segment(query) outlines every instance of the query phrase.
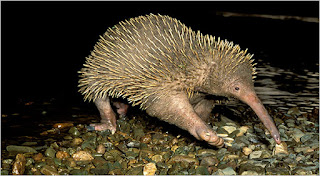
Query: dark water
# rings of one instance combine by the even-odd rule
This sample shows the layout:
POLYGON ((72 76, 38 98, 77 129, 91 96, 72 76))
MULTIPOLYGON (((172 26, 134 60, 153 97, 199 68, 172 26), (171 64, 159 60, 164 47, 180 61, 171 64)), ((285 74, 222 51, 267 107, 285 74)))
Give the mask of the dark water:
POLYGON ((259 77, 255 82, 255 88, 260 97, 264 104, 268 106, 273 107, 286 112, 289 108, 297 106, 304 112, 310 112, 315 107, 319 107, 319 72, 309 71, 308 69, 304 69, 303 73, 298 74, 293 72, 289 69, 285 69, 274 67, 267 63, 265 63, 260 65, 257 69, 259 77))

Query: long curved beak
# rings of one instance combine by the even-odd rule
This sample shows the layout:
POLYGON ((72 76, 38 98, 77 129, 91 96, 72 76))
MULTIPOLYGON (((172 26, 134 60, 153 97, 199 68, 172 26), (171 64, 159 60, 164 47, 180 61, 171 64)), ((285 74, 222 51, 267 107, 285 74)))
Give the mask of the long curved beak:
POLYGON ((270 116, 262 103, 255 93, 250 93, 240 98, 241 100, 250 106, 260 119, 264 125, 269 131, 276 142, 278 144, 280 144, 281 143, 280 136, 279 132, 273 120, 270 116))

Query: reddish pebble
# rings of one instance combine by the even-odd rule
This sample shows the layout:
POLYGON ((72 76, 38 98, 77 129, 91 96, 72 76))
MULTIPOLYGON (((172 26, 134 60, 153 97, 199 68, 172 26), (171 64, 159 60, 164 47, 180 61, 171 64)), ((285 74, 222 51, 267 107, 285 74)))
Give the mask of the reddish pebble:
POLYGON ((63 151, 58 151, 56 154, 56 158, 61 159, 69 158, 70 156, 67 152, 63 151))
POLYGON ((71 123, 57 123, 52 126, 55 128, 61 129, 65 128, 69 128, 75 126, 71 123))
POLYGON ((41 161, 43 158, 43 154, 41 153, 37 153, 39 154, 35 154, 33 157, 34 160, 37 161, 41 161))

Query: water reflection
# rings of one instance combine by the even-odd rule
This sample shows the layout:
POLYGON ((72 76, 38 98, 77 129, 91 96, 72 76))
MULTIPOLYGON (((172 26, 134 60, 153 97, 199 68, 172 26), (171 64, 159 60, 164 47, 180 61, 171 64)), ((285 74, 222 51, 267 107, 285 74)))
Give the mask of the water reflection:
POLYGON ((273 67, 266 63, 260 62, 257 68, 258 76, 255 82, 255 87, 258 95, 265 105, 270 106, 277 108, 282 111, 287 111, 290 107, 297 106, 304 112, 311 112, 312 109, 319 106, 319 72, 312 72, 305 68, 302 73, 297 74, 289 70, 273 67))

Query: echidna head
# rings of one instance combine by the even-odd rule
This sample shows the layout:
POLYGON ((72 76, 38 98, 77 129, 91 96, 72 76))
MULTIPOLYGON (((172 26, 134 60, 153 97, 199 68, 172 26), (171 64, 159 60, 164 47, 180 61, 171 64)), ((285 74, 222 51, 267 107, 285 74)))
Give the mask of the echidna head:
POLYGON ((247 52, 238 51, 237 53, 230 53, 224 54, 225 50, 221 53, 216 61, 219 64, 213 64, 215 68, 211 70, 213 70, 208 82, 212 88, 211 92, 212 92, 218 95, 232 96, 239 99, 250 106, 255 112, 269 131, 277 143, 280 144, 281 142, 279 133, 272 119, 268 113, 264 106, 256 94, 253 84, 253 76, 255 73, 255 69, 251 59, 252 55, 243 55, 247 52))

